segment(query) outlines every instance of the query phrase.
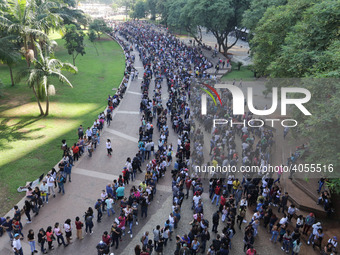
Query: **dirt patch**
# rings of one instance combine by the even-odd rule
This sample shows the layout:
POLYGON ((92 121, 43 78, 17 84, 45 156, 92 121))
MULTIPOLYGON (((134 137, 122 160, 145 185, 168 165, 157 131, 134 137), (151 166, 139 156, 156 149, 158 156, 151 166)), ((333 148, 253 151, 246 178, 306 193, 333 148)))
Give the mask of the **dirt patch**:
POLYGON ((31 130, 24 128, 23 129, 19 129, 17 132, 23 133, 27 133, 31 130))
POLYGON ((30 96, 32 96, 28 93, 23 95, 24 94, 20 94, 13 96, 13 93, 3 92, 3 96, 1 97, 0 98, 0 104, 4 105, 5 103, 7 109, 13 108, 24 104, 30 102, 30 96))
POLYGON ((99 38, 101 39, 96 39, 96 41, 111 41, 114 39, 108 38, 99 38))

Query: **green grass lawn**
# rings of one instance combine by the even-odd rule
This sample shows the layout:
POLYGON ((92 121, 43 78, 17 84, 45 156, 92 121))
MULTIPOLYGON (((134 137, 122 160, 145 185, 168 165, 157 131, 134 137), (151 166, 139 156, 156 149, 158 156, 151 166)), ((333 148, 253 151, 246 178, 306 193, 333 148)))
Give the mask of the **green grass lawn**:
POLYGON ((228 73, 221 78, 222 81, 227 81, 234 80, 238 81, 241 79, 245 81, 250 81, 254 80, 254 73, 250 69, 248 66, 241 66, 240 71, 238 70, 237 63, 233 62, 231 62, 232 67, 232 71, 229 73, 228 73))
MULTIPOLYGON (((0 77, 5 86, 1 89, 0 106, 0 202, 0 215, 5 214, 25 194, 19 193, 15 190, 28 181, 32 181, 43 173, 47 173, 61 158, 62 152, 60 148, 62 138, 66 139, 69 146, 76 142, 77 136, 77 127, 81 124, 85 127, 92 125, 99 112, 103 111, 107 103, 106 99, 109 94, 113 94, 112 88, 119 86, 124 73, 124 55, 119 45, 104 35, 102 40, 96 43, 99 54, 99 57, 91 42, 86 39, 86 55, 77 57, 76 62, 79 72, 75 74, 65 73, 75 88, 71 88, 56 81, 52 83, 56 89, 56 95, 50 98, 50 115, 45 118, 38 117, 39 111, 34 95, 24 82, 22 82, 11 88, 8 66, 0 65, 0 77)), ((63 61, 72 63, 72 59, 65 49, 63 39, 57 39, 58 46, 55 55, 63 61)), ((13 69, 15 73, 20 67, 25 66, 25 62, 13 69)))

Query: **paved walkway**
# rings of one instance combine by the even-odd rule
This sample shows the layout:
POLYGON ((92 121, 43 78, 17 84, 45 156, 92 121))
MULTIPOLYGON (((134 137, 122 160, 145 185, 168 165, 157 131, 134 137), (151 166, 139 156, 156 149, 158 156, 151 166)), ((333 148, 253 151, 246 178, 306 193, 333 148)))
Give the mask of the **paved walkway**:
MULTIPOLYGON (((229 56, 233 62, 241 62, 245 65, 251 65, 252 63, 249 52, 249 46, 248 42, 242 41, 240 38, 235 45, 228 51, 229 56)), ((213 49, 217 43, 216 39, 211 32, 202 31, 202 40, 204 44, 211 46, 213 49)), ((195 40, 191 37, 187 36, 181 36, 181 39, 187 43, 191 40, 193 41, 195 40)), ((228 36, 228 44, 230 45, 235 41, 235 37, 231 36, 228 36)), ((210 56, 212 53, 211 51, 210 56)))

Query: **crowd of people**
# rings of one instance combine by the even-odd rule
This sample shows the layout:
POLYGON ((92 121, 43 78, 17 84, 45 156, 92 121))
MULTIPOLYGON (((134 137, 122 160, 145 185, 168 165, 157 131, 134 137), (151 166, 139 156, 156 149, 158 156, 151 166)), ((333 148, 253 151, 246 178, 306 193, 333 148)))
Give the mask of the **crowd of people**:
MULTIPOLYGON (((126 60, 125 78, 114 96, 109 96, 107 111, 100 113, 92 128, 83 129, 81 125, 77 131, 79 140, 70 149, 64 139, 62 142, 63 158, 59 165, 60 171, 52 170, 40 186, 28 191, 24 209, 29 224, 31 220, 31 211, 38 215, 40 207, 47 203, 49 196, 55 196, 54 188, 59 187, 59 193, 65 193, 64 184, 68 179, 71 183, 71 171, 73 163, 86 152, 90 158, 100 142, 100 131, 105 123, 109 126, 112 119, 112 113, 123 97, 129 79, 138 78, 139 74, 134 66, 135 58, 133 51, 137 51, 144 68, 141 85, 140 120, 138 146, 135 156, 128 157, 120 175, 102 190, 98 199, 84 214, 84 221, 77 216, 73 224, 71 219, 66 219, 62 226, 56 221, 54 227, 40 228, 37 236, 31 228, 27 236, 33 255, 36 251, 35 240, 36 236, 42 253, 54 249, 53 243, 56 239, 58 244, 66 246, 72 243, 72 232, 75 225, 77 239, 83 239, 83 233, 91 235, 93 231, 95 216, 98 223, 102 222, 103 213, 112 218, 113 223, 104 233, 96 248, 99 255, 108 254, 118 248, 123 238, 134 236, 134 227, 140 223, 139 219, 148 217, 148 208, 157 193, 157 182, 167 174, 171 174, 172 200, 173 204, 168 216, 153 229, 142 233, 139 244, 134 247, 135 255, 168 254, 166 247, 170 245, 175 248, 175 255, 191 254, 224 255, 230 254, 233 238, 237 231, 243 231, 243 250, 248 255, 257 254, 255 246, 260 224, 270 235, 269 242, 280 244, 282 250, 293 255, 299 254, 302 244, 302 235, 309 235, 307 244, 319 249, 322 254, 335 254, 337 247, 337 237, 330 238, 325 246, 321 244, 324 236, 321 223, 317 222, 313 212, 306 216, 300 215, 294 205, 288 203, 288 192, 283 192, 280 185, 280 179, 282 172, 278 171, 277 179, 264 175, 244 175, 241 180, 233 176, 209 176, 209 190, 204 190, 204 183, 207 176, 195 171, 197 165, 220 166, 266 166, 270 160, 270 151, 274 143, 273 134, 269 129, 238 125, 233 127, 222 125, 212 128, 212 118, 232 119, 237 122, 252 121, 251 113, 236 117, 232 114, 231 93, 227 90, 221 90, 224 108, 219 108, 208 102, 208 115, 201 116, 200 111, 201 92, 196 85, 200 83, 199 79, 209 79, 203 82, 214 82, 206 70, 214 66, 202 53, 199 47, 188 46, 169 33, 164 33, 152 24, 144 22, 130 21, 117 26, 112 36, 123 47, 126 60), (181 218, 182 203, 189 203, 193 214, 188 233, 179 233, 178 228, 181 218), (202 197, 206 192, 216 208, 210 220, 206 215, 207 206, 202 197), (208 148, 204 148, 204 136, 208 133, 212 134, 208 148), (137 179, 137 174, 144 176, 138 186, 129 184, 137 179), (169 137, 170 133, 176 134, 177 144, 172 144, 169 137), (238 154, 237 140, 241 141, 241 155, 238 154), (154 137, 154 127, 159 131, 159 137, 154 137), (169 94, 165 103, 163 94, 169 94), (209 154, 207 161, 206 149, 209 154), (251 219, 246 219, 250 213, 251 219)), ((2 220, 1 226, 8 234, 16 254, 22 254, 20 239, 24 238, 22 233, 21 210, 15 205, 14 217, 2 220)), ((106 142, 107 156, 111 157, 112 147, 109 138, 106 142)))

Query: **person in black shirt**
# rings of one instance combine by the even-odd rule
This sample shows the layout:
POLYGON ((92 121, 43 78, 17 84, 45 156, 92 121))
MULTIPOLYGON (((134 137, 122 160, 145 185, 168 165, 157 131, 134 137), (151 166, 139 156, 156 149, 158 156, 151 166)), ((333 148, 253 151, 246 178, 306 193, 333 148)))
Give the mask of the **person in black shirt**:
POLYGON ((27 236, 27 239, 30 245, 31 250, 31 254, 33 255, 34 253, 38 253, 38 252, 35 248, 35 242, 34 233, 32 229, 30 229, 27 236))
POLYGON ((10 216, 6 217, 6 221, 1 225, 4 230, 5 230, 8 235, 10 239, 11 242, 13 240, 12 229, 13 229, 12 226, 12 221, 10 217, 8 217, 10 216))
POLYGON ((219 211, 218 211, 214 213, 212 219, 213 223, 212 232, 213 232, 217 233, 217 231, 218 233, 217 228, 219 224, 220 215, 219 217, 219 211))
POLYGON ((212 240, 212 244, 217 252, 218 251, 219 251, 221 247, 221 243, 222 244, 220 239, 220 235, 218 233, 215 240, 214 238, 213 242, 212 240))
POLYGON ((108 254, 109 250, 109 248, 107 244, 105 243, 106 242, 100 241, 96 247, 98 252, 98 255, 101 255, 108 254))
POLYGON ((15 218, 20 221, 21 221, 21 211, 16 204, 14 207, 14 218, 15 218))
POLYGON ((25 215, 26 215, 28 220, 27 223, 31 223, 31 219, 30 212, 32 209, 33 208, 31 204, 28 200, 25 200, 25 204, 23 208, 24 210, 25 215))
POLYGON ((78 135, 79 139, 83 137, 84 135, 84 131, 82 125, 80 125, 80 127, 78 129, 78 135))
POLYGON ((210 239, 210 234, 207 228, 206 228, 202 231, 201 236, 201 247, 202 253, 205 253, 206 247, 207 240, 208 242, 210 239))
POLYGON ((254 238, 251 232, 249 232, 245 235, 244 240, 244 252, 246 252, 254 243, 254 238))
POLYGON ((39 231, 38 236, 38 243, 39 243, 41 247, 41 251, 43 254, 47 254, 47 252, 45 248, 44 249, 44 245, 46 241, 46 233, 42 227, 39 231))
POLYGON ((97 222, 101 222, 102 214, 102 210, 101 206, 102 208, 102 203, 101 199, 98 199, 95 205, 95 209, 97 210, 97 222))
POLYGON ((111 232, 112 242, 111 247, 113 247, 116 243, 116 249, 118 249, 119 243, 119 239, 122 233, 122 230, 118 227, 116 222, 114 222, 111 228, 111 232))
POLYGON ((286 212, 285 211, 286 208, 287 210, 288 195, 288 191, 287 193, 286 191, 284 197, 283 195, 281 199, 281 203, 280 203, 278 208, 278 212, 280 212, 280 208, 282 208, 282 213, 286 212))
POLYGON ((160 238, 159 242, 157 244, 156 252, 158 252, 158 254, 163 254, 164 240, 164 238, 160 238))
POLYGON ((144 214, 146 219, 147 216, 147 212, 148 206, 147 198, 145 197, 147 194, 143 196, 142 196, 140 201, 141 209, 141 217, 142 219, 144 214))

